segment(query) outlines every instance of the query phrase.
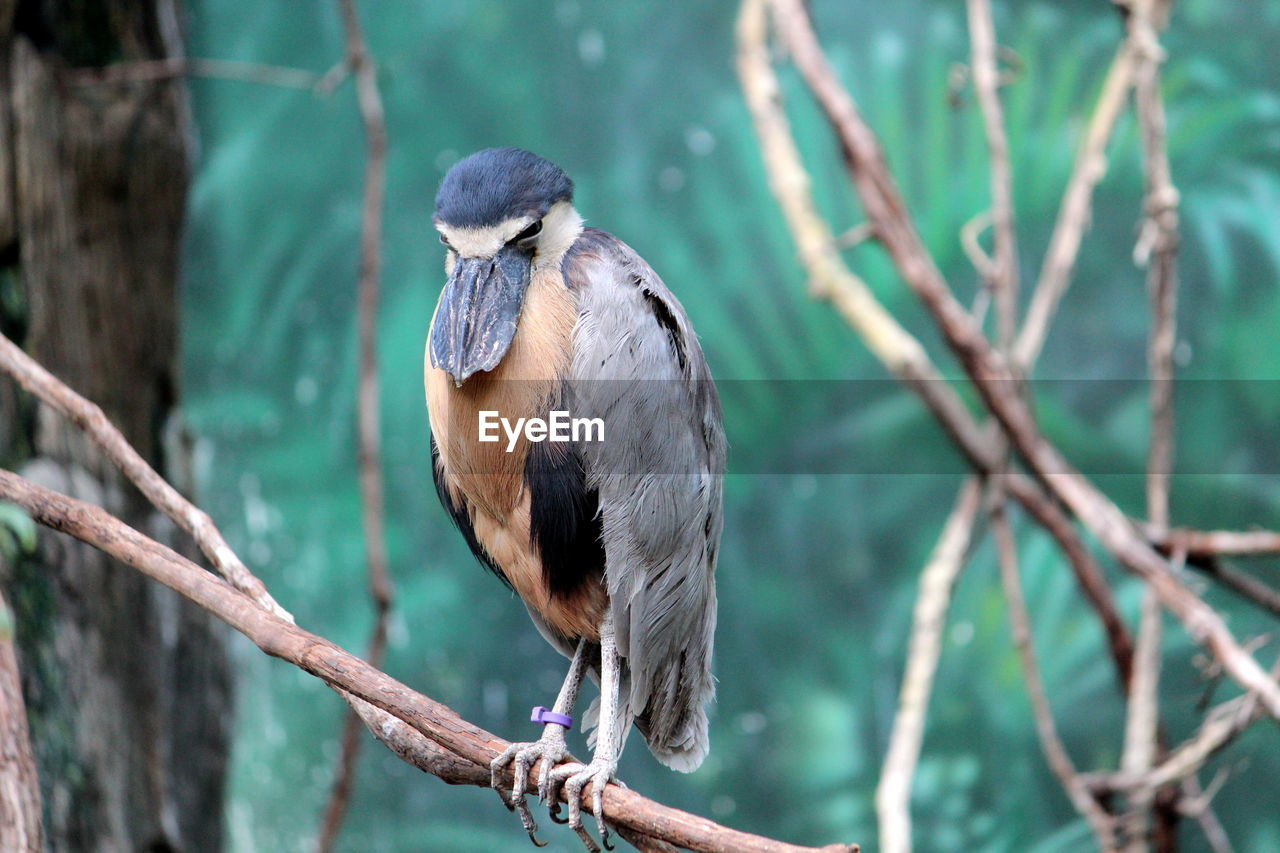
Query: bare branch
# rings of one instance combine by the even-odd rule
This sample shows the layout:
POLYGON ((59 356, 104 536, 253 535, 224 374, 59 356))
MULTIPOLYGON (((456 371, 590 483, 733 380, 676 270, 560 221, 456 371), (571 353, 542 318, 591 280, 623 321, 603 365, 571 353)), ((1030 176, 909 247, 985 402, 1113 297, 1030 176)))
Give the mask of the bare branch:
MULTIPOLYGON (((980 427, 929 358, 922 345, 898 324, 831 248, 830 232, 817 212, 809 192, 810 181, 791 135, 766 45, 766 0, 745 0, 738 23, 740 80, 755 124, 771 185, 799 250, 800 261, 810 275, 812 292, 829 298, 887 370, 918 394, 968 459, 982 473, 992 475, 1004 468, 1004 447, 996 430, 980 427)), ((1004 486, 1061 546, 1084 593, 1102 622, 1123 686, 1128 682, 1133 646, 1097 564, 1068 519, 1036 483, 1015 472, 1004 479, 1004 486)))
MULTIPOLYGON (((1129 690, 1124 745, 1121 766, 1125 772, 1139 774, 1148 770, 1155 760, 1159 749, 1158 739, 1159 717, 1158 691, 1161 663, 1160 653, 1162 611, 1158 596, 1148 588, 1143 594, 1133 672, 1129 690)), ((1124 820, 1126 839, 1125 853, 1137 853, 1149 849, 1150 812, 1155 798, 1155 789, 1136 792, 1129 800, 1129 811, 1124 820)))
MULTIPOLYGON (((833 250, 829 229, 817 212, 809 191, 810 182, 790 133, 766 43, 766 0, 745 0, 738 21, 738 71, 759 140, 772 191, 777 198, 816 296, 829 298, 888 371, 917 393, 981 473, 992 474, 1003 468, 1003 445, 997 432, 979 426, 930 360, 923 347, 877 302, 864 283, 851 273, 833 250)), ((1114 604, 1110 590, 1094 558, 1062 511, 1032 480, 1014 472, 1003 479, 1005 487, 1059 544, 1087 599, 1099 614, 1123 689, 1127 689, 1132 657, 1132 642, 1114 604)))
POLYGON ((267 592, 261 581, 254 576, 227 544, 207 514, 193 505, 157 473, 128 442, 97 405, 79 395, 53 376, 6 337, 0 334, 0 368, 11 375, 30 393, 74 423, 100 447, 106 457, 159 509, 193 538, 218 572, 234 587, 288 621, 293 619, 267 592))
POLYGON ((1073 171, 1066 188, 1044 262, 1020 333, 1013 351, 1014 363, 1024 368, 1036 360, 1044 344, 1053 315, 1069 284, 1084 234, 1090 223, 1093 190, 1105 174, 1107 166, 1105 150, 1115 125, 1127 102, 1134 78, 1136 57, 1127 41, 1119 47, 1106 76, 1099 99, 1078 150, 1073 171))
MULTIPOLYGON (((1206 716, 1196 733, 1170 752, 1160 764, 1146 773, 1136 774, 1122 772, 1106 774, 1090 774, 1085 781, 1098 794, 1130 792, 1140 788, 1154 790, 1189 777, 1203 767, 1208 760, 1263 716, 1263 709, 1256 694, 1249 693, 1226 701, 1214 707, 1206 716)), ((1280 659, 1270 672, 1274 676, 1280 676, 1280 659)))
POLYGON ((990 272, 990 281, 995 298, 999 346, 1006 351, 1012 346, 1018 322, 1018 264, 1010 160, 1003 113, 999 95, 1000 77, 996 63, 997 46, 989 0, 966 0, 971 41, 971 65, 973 82, 984 125, 990 165, 991 200, 991 218, 994 234, 994 250, 990 272))
POLYGON ((982 211, 973 217, 960 228, 960 243, 970 262, 978 272, 984 282, 983 291, 992 291, 995 275, 995 263, 982 247, 979 238, 982 232, 992 225, 992 215, 990 211, 982 211))
MULTIPOLYGON (((1165 0, 1137 0, 1129 5, 1129 39, 1138 61, 1135 77, 1135 106, 1141 131, 1146 172, 1146 225, 1142 232, 1153 234, 1154 257, 1148 268, 1147 284, 1151 303, 1152 325, 1148 343, 1150 431, 1146 476, 1147 518, 1157 530, 1169 526, 1169 479, 1172 468, 1174 440, 1173 401, 1174 348, 1176 341, 1176 258, 1178 242, 1177 194, 1172 185, 1166 145, 1164 108, 1159 89, 1160 52, 1153 18, 1159 5, 1162 18, 1165 0)), ((1122 770, 1140 774, 1149 769, 1157 758, 1159 655, 1162 612, 1156 592, 1148 588, 1143 595, 1135 673, 1130 692, 1122 770)), ((1157 791, 1140 788, 1129 797, 1129 810, 1124 820, 1127 836, 1126 853, 1143 853, 1150 849, 1150 817, 1157 791)), ((1176 812, 1161 813, 1166 823, 1176 823, 1176 812)))
POLYGON ((910 792, 921 745, 928 705, 942 644, 943 632, 955 582, 967 558, 981 502, 982 480, 972 476, 961 487, 952 510, 921 574, 913 618, 908 654, 899 696, 899 706, 894 720, 875 798, 879 827, 880 850, 884 853, 909 853, 911 847, 910 792))
POLYGON ((1176 341, 1176 263, 1178 247, 1178 192, 1173 188, 1166 144, 1166 119, 1160 89, 1160 65, 1163 53, 1157 39, 1156 20, 1167 15, 1166 0, 1133 0, 1129 15, 1130 39, 1138 59, 1135 88, 1135 106, 1141 131, 1146 183, 1145 213, 1147 229, 1155 235, 1147 279, 1153 320, 1148 349, 1152 420, 1147 469, 1148 520, 1157 530, 1168 526, 1168 482, 1173 456, 1173 354, 1176 341))
POLYGON ((1280 533, 1267 530, 1229 531, 1201 531, 1182 528, 1175 528, 1161 532, 1150 525, 1142 527, 1144 534, 1163 552, 1167 553, 1176 551, 1185 553, 1190 563, 1198 559, 1228 556, 1263 556, 1280 555, 1280 533))
POLYGON ((1007 516, 1000 504, 991 512, 991 523, 996 542, 1002 583, 1008 603, 1012 636, 1023 672, 1038 736, 1047 761, 1075 808, 1088 823, 1104 853, 1116 850, 1113 818, 1104 811, 1085 784, 1083 778, 1076 770, 1058 734, 1036 659, 1030 628, 1030 622, 1020 581, 1016 547, 1007 516))
MULTIPOLYGON (((380 443, 380 399, 377 356, 377 319, 380 285, 382 225, 385 194, 387 145, 384 111, 372 62, 361 29, 354 0, 339 0, 346 41, 346 66, 354 72, 357 101, 366 138, 366 148, 357 299, 359 338, 359 380, 357 396, 358 459, 366 567, 375 616, 365 658, 374 668, 382 667, 393 591, 389 573, 385 526, 384 489, 380 443)), ((359 707, 353 703, 345 718, 333 784, 316 846, 318 853, 332 851, 348 809, 361 740, 359 707)))
POLYGON ((1138 533, 1119 508, 1074 469, 1038 431, 1032 411, 1019 394, 1016 374, 1009 361, 994 351, 951 292, 919 238, 886 166, 876 139, 821 53, 803 5, 797 0, 774 0, 791 55, 838 135, 851 175, 870 222, 904 279, 931 314, 991 413, 996 416, 1015 448, 1049 490, 1057 496, 1126 569, 1153 583, 1165 606, 1181 621, 1190 636, 1222 663, 1225 671, 1245 689, 1258 692, 1269 713, 1280 718, 1280 686, 1241 648, 1219 615, 1178 581, 1165 562, 1138 533))
MULTIPOLYGON (((457 758, 484 768, 508 743, 458 717, 452 710, 406 687, 350 653, 276 615, 170 549, 138 533, 102 509, 36 485, 8 471, 0 470, 0 498, 23 506, 37 522, 86 542, 179 593, 229 624, 269 655, 282 659, 394 716, 457 758)), ((799 853, 812 850, 740 832, 659 804, 618 785, 608 785, 604 794, 604 810, 608 821, 681 848, 712 852, 799 853)), ((445 764, 456 771, 451 781, 468 782, 465 766, 454 761, 445 764)), ((826 853, 849 853, 856 845, 830 845, 820 849, 826 853)), ((431 773, 441 765, 436 761, 421 768, 431 773)), ((530 792, 536 790, 536 778, 530 780, 530 792)))

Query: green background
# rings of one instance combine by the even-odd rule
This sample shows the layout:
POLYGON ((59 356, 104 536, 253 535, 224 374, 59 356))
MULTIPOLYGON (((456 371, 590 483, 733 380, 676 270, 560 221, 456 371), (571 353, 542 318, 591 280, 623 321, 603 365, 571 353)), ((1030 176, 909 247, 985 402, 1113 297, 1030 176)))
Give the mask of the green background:
MULTIPOLYGON (((690 777, 661 768, 633 735, 619 775, 641 793, 736 827, 796 842, 876 841, 872 797, 893 714, 917 576, 948 510, 962 470, 928 414, 892 383, 830 308, 811 301, 765 177, 733 68, 733 4, 377 0, 359 4, 387 108, 390 144, 380 341, 389 538, 397 595, 387 671, 503 737, 535 737, 526 708, 553 700, 566 663, 537 636, 519 602, 475 563, 437 503, 430 481, 420 359, 432 308, 442 283, 442 250, 429 223, 436 184, 455 159, 483 146, 518 144, 556 161, 574 177, 582 214, 637 247, 687 307, 724 394, 731 455, 719 576, 720 610, 712 756, 690 777)), ((369 628, 354 459, 355 286, 364 142, 350 82, 329 97, 253 84, 196 78, 191 84, 199 140, 183 285, 185 414, 195 433, 202 502, 301 625, 359 651, 369 628)), ((1166 40, 1170 157, 1183 202, 1179 366, 1180 385, 1176 524, 1280 527, 1280 479, 1273 427, 1280 412, 1280 110, 1279 1, 1184 0, 1166 40)), ((1035 739, 989 544, 982 544, 958 585, 914 791, 919 851, 1077 851, 1089 834, 1046 769, 1035 739)), ((960 226, 989 205, 984 140, 970 91, 948 104, 948 71, 969 56, 961 2, 817 2, 813 11, 832 61, 878 131, 925 239, 955 290, 971 299, 976 279, 956 239, 960 226)), ((1046 431, 1129 511, 1140 515, 1146 433, 1144 276, 1131 259, 1143 188, 1135 127, 1129 116, 1119 126, 1076 278, 1035 376, 1074 381, 1043 385, 1036 407, 1046 431)), ((1006 89, 1024 279, 1034 280, 1078 140, 1122 27, 1109 2, 998 2, 998 38, 1022 59, 1018 81, 1006 89)), ((309 850, 328 789, 344 704, 319 682, 236 641, 240 693, 227 821, 233 851, 309 850)), ((1098 628, 1058 555, 1037 530, 1018 520, 1024 575, 1047 686, 1066 744, 1081 768, 1115 767, 1124 712, 1098 628)), ((364 750, 344 851, 481 851, 525 848, 519 825, 488 792, 449 788, 375 747, 364 750)), ((190 1, 187 7, 189 54, 325 70, 343 53, 336 3, 190 1)), ((1280 849, 1276 729, 1260 727, 1211 766, 1231 769, 1217 811, 1239 850, 1280 849)), ((829 131, 789 68, 783 86, 821 207, 838 230, 861 221, 829 131)), ((1169 619, 1162 706, 1173 738, 1188 733, 1204 690, 1187 638, 1169 619)), ((845 253, 885 303, 956 373, 922 312, 876 246, 845 253)), ((1208 590, 1242 638, 1276 626, 1220 591, 1208 590)), ((1134 614, 1139 589, 1107 562, 1125 613, 1134 614)), ((579 850, 568 830, 544 824, 553 850, 579 850)), ((1204 848, 1197 829, 1186 827, 1187 850, 1204 848)), ((1280 583, 1274 562, 1256 571, 1280 583)))

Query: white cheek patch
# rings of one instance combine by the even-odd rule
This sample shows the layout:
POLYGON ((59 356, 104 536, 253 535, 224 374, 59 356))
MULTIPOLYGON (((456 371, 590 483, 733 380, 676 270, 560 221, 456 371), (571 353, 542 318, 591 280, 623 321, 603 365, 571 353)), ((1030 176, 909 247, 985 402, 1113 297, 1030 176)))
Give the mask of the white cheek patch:
POLYGON ((554 203, 543 218, 543 227, 538 242, 537 254, 534 260, 535 269, 559 264, 564 254, 582 232, 583 219, 568 200, 554 203))
POLYGON ((496 225, 472 228, 464 227, 454 227, 441 223, 436 223, 436 227, 454 251, 463 258, 492 257, 513 237, 530 224, 532 220, 527 217, 522 218, 506 220, 496 225))

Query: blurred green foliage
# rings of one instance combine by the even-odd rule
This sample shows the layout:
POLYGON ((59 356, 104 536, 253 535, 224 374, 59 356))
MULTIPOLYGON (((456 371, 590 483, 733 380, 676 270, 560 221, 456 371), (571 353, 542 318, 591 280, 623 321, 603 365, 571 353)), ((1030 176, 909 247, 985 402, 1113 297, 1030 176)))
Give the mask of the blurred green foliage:
MULTIPOLYGON (((891 723, 917 577, 959 483, 959 467, 933 422, 907 392, 891 386, 836 315, 810 300, 764 174, 732 68, 734 3, 381 2, 360 4, 388 110, 390 155, 380 347, 390 543, 398 594, 388 671, 504 737, 534 737, 525 709, 554 697, 565 663, 535 634, 520 603, 474 563, 432 494, 421 383, 421 353, 441 277, 441 251, 429 223, 436 183, 456 158, 485 145, 518 144, 557 161, 576 179, 578 209, 637 248, 683 300, 717 376, 723 380, 863 380, 866 399, 827 396, 828 383, 739 382, 725 393, 731 460, 723 550, 712 757, 687 778, 658 767, 633 735, 620 775, 639 791, 740 828, 798 842, 876 841, 872 796, 891 723), (937 473, 897 474, 859 459, 939 459, 937 473)), ((250 83, 192 81, 201 149, 192 197, 184 294, 185 411, 198 441, 202 501, 301 624, 358 651, 369 628, 354 461, 355 287, 363 142, 350 84, 328 98, 250 83)), ((1275 439, 1280 371, 1280 55, 1273 49, 1280 1, 1183 0, 1166 41, 1170 155, 1183 204, 1180 377, 1206 381, 1179 386, 1179 466, 1172 502, 1175 522, 1201 526, 1280 525, 1275 439)), ((916 839, 920 851, 1060 851, 1080 849, 1089 837, 1044 765, 1035 740, 988 544, 960 579, 915 788, 916 839)), ((970 94, 948 105, 948 69, 969 55, 961 6, 952 1, 813 3, 831 59, 878 131, 926 240, 953 287, 968 299, 976 285, 956 233, 989 203, 984 141, 970 94)), ((1121 29, 1109 2, 997 3, 999 38, 1022 58, 1018 80, 1006 90, 1024 278, 1033 281, 1080 135, 1121 29)), ((240 644, 237 736, 228 819, 233 851, 309 850, 330 779, 343 704, 317 681, 240 644)), ((1037 379, 1140 380, 1148 319, 1142 274, 1131 262, 1142 184, 1135 127, 1127 117, 1118 129, 1074 283, 1036 374, 1037 379)), ((1023 523, 1021 554, 1038 647, 1062 736, 1081 767, 1115 766, 1123 711, 1098 627, 1049 542, 1023 523)), ((523 833, 491 794, 447 788, 376 748, 364 751, 345 851, 485 851, 524 848, 523 833)), ((1047 383, 1037 401, 1044 428, 1126 508, 1140 513, 1146 421, 1141 381, 1047 383)), ((334 3, 188 3, 189 54, 324 70, 342 54, 342 35, 334 3)), ((1252 732, 1217 765, 1232 770, 1217 811, 1239 850, 1280 849, 1279 754, 1272 729, 1252 732)), ((860 220, 828 128, 789 70, 784 94, 821 206, 838 229, 860 220)), ((1187 733, 1204 689, 1185 636, 1170 626, 1162 698, 1171 737, 1187 733)), ((929 322, 876 246, 850 250, 847 258, 912 330, 936 345, 929 322)), ((1268 628, 1267 620, 1211 589, 1242 638, 1268 628)), ((1136 612, 1137 588, 1110 566, 1125 612, 1136 612)), ((547 830, 554 850, 580 849, 567 831, 547 830)), ((1194 827, 1184 828, 1189 851, 1204 847, 1194 827)))

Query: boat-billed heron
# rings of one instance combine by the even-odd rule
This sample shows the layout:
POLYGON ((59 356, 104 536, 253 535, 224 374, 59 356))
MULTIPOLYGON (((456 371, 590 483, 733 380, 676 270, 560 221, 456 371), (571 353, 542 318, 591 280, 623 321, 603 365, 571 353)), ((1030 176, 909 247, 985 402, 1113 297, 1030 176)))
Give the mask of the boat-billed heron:
POLYGON ((592 783, 592 808, 607 846, 601 812, 604 787, 613 780, 622 746, 633 722, 659 762, 686 773, 700 766, 709 749, 706 705, 715 694, 711 663, 716 610, 714 572, 721 529, 725 444, 718 396, 696 337, 680 303, 640 255, 610 233, 586 227, 573 205, 573 183, 559 167, 523 149, 482 149, 454 165, 440 184, 433 221, 446 248, 446 280, 430 326, 425 369, 435 482, 440 499, 476 556, 521 597, 538 631, 572 663, 552 709, 534 708, 533 720, 544 724, 539 741, 514 744, 492 763, 495 789, 506 766, 513 765, 515 781, 510 800, 532 838, 536 827, 523 795, 535 765, 544 803, 562 783, 569 807, 569 822, 590 850, 599 849, 581 825, 580 798, 592 783), (569 760, 565 739, 584 672, 600 683, 601 695, 583 721, 594 730, 594 757, 586 765, 569 760), (552 430, 553 413, 597 428, 552 430))

